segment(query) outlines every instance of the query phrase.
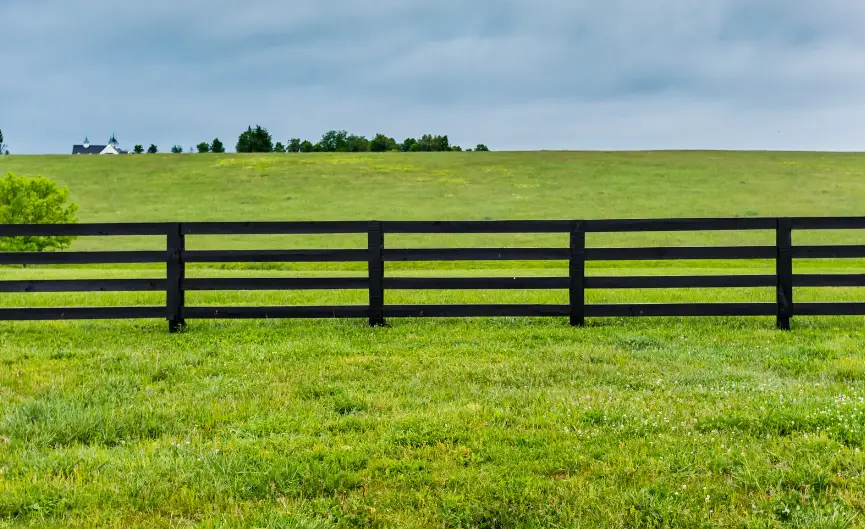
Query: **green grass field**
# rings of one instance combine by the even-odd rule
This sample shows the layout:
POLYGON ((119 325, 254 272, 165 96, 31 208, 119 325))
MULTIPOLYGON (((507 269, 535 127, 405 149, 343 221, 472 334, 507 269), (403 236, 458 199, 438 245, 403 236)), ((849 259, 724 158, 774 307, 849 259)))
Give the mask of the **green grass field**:
MULTIPOLYGON (((563 319, 393 320, 390 328, 369 329, 363 321, 191 321, 188 332, 169 336, 165 322, 0 322, 0 527, 222 527, 314 528, 339 527, 803 527, 832 528, 865 527, 865 343, 862 318, 795 318, 793 333, 777 332, 771 318, 591 320, 586 328, 571 329, 563 319)), ((349 155, 166 155, 135 157, 0 157, 0 172, 48 176, 69 187, 83 221, 608 218, 865 214, 865 154, 691 152, 617 153, 548 152, 349 155)), ((365 291, 188 293, 189 305, 365 304, 365 291)), ((774 273, 773 261, 709 262, 591 263, 590 275, 774 273)), ((773 301, 773 289, 679 290, 589 291, 588 302, 773 301)), ((389 275, 566 275, 564 263, 389 264, 389 275)), ((387 303, 565 303, 567 292, 388 292, 387 303)), ((160 293, 0 294, 0 307, 163 304, 160 293)), ((773 233, 591 235, 588 245, 774 244, 773 233)), ((363 247, 365 237, 191 237, 190 248, 363 247)), ((165 267, 0 267, 0 279, 161 277, 165 267)), ((563 236, 388 236, 389 246, 567 246, 563 236)), ((365 275, 365 266, 190 266, 190 277, 365 275)), ((78 239, 73 249, 161 249, 159 238, 78 239)), ((865 289, 796 289, 796 301, 865 301, 865 289)), ((793 244, 862 244, 862 232, 796 232, 793 244)), ((863 273, 865 262, 830 261, 795 262, 796 273, 863 273)))

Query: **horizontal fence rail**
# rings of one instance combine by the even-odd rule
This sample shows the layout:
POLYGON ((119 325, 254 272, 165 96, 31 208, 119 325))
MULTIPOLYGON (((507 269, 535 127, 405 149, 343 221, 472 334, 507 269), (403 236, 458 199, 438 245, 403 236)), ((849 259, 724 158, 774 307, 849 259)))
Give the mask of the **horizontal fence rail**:
POLYGON ((789 329, 792 316, 865 316, 865 302, 794 303, 794 287, 865 287, 865 274, 793 274, 793 259, 865 258, 865 245, 793 246, 793 230, 865 230, 865 217, 805 217, 797 218, 734 218, 567 220, 214 222, 33 225, 0 225, 0 237, 65 236, 105 237, 148 236, 164 238, 166 251, 126 251, 0 252, 0 265, 165 264, 165 277, 150 279, 0 280, 0 293, 127 292, 165 292, 165 306, 46 308, 0 308, 0 320, 167 319, 171 331, 181 330, 187 319, 306 318, 365 318, 373 326, 384 325, 389 318, 518 317, 566 317, 574 327, 584 324, 586 318, 649 316, 660 317, 712 316, 775 316, 778 328, 789 329), (773 275, 665 276, 587 276, 585 263, 601 261, 662 261, 667 260, 774 260, 776 269, 773 275), (567 261, 568 276, 549 277, 384 277, 387 262, 454 262, 459 261, 567 261), (186 304, 186 291, 291 291, 367 290, 369 304, 353 306, 197 307, 186 304), (586 233, 746 231, 774 231, 775 246, 643 247, 636 248, 586 247, 586 233), (699 289, 704 288, 775 288, 775 303, 707 303, 585 304, 586 289, 699 289), (274 278, 186 278, 186 265, 190 263, 367 263, 367 277, 274 278), (366 249, 212 250, 187 250, 186 236, 231 235, 335 235, 339 234, 367 235, 366 249), (424 290, 568 290, 568 304, 491 304, 385 305, 385 292, 424 290), (568 234, 570 245, 558 248, 387 248, 385 242, 387 234, 521 234, 568 234))

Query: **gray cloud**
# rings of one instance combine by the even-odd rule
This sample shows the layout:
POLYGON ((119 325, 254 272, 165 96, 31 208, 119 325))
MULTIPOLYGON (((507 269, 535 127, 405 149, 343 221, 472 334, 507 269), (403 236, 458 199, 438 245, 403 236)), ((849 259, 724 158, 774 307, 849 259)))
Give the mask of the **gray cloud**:
POLYGON ((865 5, 847 0, 717 0, 713 2, 618 0, 591 2, 587 0, 490 0, 468 3, 447 0, 421 4, 395 0, 336 0, 302 3, 260 0, 249 7, 225 0, 121 2, 110 5, 92 0, 4 0, 0 25, 6 51, 0 85, 0 126, 15 153, 65 152, 85 135, 100 141, 115 131, 124 145, 157 143, 164 150, 176 142, 187 146, 218 135, 230 144, 245 125, 261 123, 283 141, 294 135, 314 139, 330 128, 345 128, 368 135, 381 131, 400 137, 428 132, 448 133, 452 140, 468 146, 481 141, 496 149, 539 149, 722 148, 860 150, 865 138, 860 126, 865 111, 865 5))

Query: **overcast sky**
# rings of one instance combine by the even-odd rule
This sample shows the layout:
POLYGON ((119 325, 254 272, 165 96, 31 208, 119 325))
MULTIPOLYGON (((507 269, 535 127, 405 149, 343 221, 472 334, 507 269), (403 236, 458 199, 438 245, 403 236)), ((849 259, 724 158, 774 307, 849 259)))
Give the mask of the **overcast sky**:
POLYGON ((344 129, 369 136, 381 131, 400 139, 429 132, 445 134, 464 147, 483 142, 495 150, 577 149, 727 149, 865 150, 865 2, 848 0, 439 0, 435 2, 384 0, 250 1, 245 8, 237 0, 115 0, 0 0, 0 126, 13 153, 67 153, 87 135, 93 143, 105 143, 114 132, 124 148, 155 143, 165 152, 176 142, 187 147, 218 135, 231 148, 245 126, 260 124, 283 142, 294 136, 316 140, 328 129, 344 129))

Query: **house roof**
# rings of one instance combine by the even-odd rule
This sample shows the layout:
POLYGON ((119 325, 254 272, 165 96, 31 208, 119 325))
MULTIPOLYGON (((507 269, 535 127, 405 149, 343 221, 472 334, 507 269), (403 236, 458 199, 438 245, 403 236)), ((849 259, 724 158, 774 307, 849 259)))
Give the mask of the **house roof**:
POLYGON ((83 145, 74 145, 72 154, 99 154, 108 146, 104 145, 90 145, 86 147, 83 145))

